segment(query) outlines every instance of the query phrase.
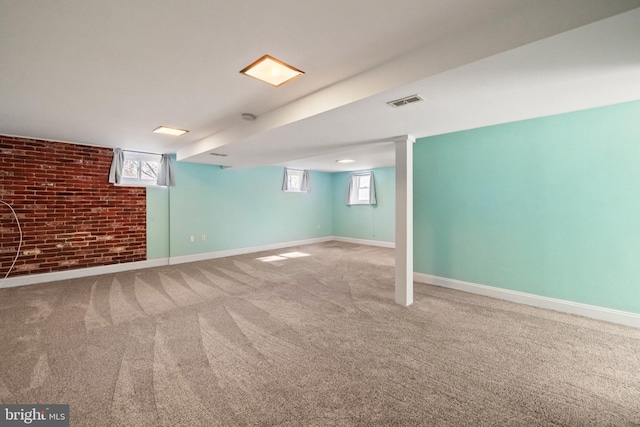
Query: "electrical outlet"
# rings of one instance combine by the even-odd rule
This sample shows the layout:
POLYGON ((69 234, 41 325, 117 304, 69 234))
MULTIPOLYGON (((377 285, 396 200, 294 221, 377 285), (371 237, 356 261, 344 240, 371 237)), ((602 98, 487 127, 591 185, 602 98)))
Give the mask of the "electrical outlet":
POLYGON ((195 240, 195 238, 192 234, 189 238, 189 241, 193 243, 195 240))
POLYGON ((204 241, 206 240, 206 235, 204 234, 201 235, 201 240, 204 241))

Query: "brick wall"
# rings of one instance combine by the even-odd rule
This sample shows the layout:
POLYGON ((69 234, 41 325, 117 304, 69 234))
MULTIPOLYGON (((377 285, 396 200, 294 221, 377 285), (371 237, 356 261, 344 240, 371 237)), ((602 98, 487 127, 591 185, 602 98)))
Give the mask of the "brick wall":
MULTIPOLYGON (((146 189, 139 187, 117 187, 107 182, 112 156, 110 149, 22 138, 0 136, 0 199, 12 205, 18 216, 23 230, 23 243, 20 255, 10 276, 146 260, 146 189)), ((19 240, 18 228, 9 208, 0 203, 0 279, 5 276, 15 256, 19 240)))

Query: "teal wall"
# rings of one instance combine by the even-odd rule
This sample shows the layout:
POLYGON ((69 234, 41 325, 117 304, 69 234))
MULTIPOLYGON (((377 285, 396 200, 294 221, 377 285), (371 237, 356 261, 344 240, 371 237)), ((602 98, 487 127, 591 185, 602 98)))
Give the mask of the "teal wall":
POLYGON ((415 271, 429 274, 582 303, 640 313, 640 101, 420 139, 414 146, 414 261, 415 271))
POLYGON ((167 187, 147 187, 147 259, 165 258, 169 256, 169 206, 168 202, 170 189, 167 187))
MULTIPOLYGON (((640 313, 640 262, 636 261, 640 248, 640 101, 420 139, 414 147, 414 265, 417 272, 604 307, 640 313)), ((375 169, 378 206, 345 206, 349 173, 311 172, 313 187, 311 194, 281 192, 283 168, 225 169, 209 165, 176 162, 177 186, 170 189, 149 188, 147 192, 148 259, 195 254, 329 236, 394 242, 395 168, 375 169), (195 235, 195 242, 189 242, 189 235, 195 235)))
POLYGON ((333 232, 334 236, 389 242, 395 242, 395 167, 373 169, 376 188, 377 206, 366 205, 346 206, 346 196, 351 172, 333 173, 333 232))
POLYGON ((148 218, 148 258, 172 257, 300 240, 332 235, 332 179, 329 173, 311 172, 312 189, 311 193, 286 193, 281 190, 284 169, 280 167, 266 167, 247 169, 221 168, 217 166, 173 161, 176 171, 176 186, 164 191, 157 188, 149 189, 147 194, 148 218), (164 204, 170 206, 168 218, 164 218, 161 209, 164 204), (167 223, 168 224, 170 246, 167 241, 167 223), (192 234, 196 238, 193 243, 188 239, 192 234), (204 233, 206 240, 200 239, 204 233))

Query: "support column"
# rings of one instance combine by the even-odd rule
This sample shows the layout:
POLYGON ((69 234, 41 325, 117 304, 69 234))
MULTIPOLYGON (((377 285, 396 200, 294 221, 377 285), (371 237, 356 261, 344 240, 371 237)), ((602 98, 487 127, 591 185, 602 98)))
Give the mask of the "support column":
POLYGON ((394 139, 395 147, 396 180, 395 223, 395 251, 396 255, 395 276, 395 302, 406 307, 413 303, 413 144, 416 140, 412 137, 407 135, 394 139))

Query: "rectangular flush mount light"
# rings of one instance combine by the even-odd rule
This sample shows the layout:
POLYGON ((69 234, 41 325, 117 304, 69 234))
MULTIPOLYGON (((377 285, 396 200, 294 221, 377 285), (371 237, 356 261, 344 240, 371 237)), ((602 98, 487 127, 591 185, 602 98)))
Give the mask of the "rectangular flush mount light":
POLYGON ((280 86, 289 81, 306 73, 281 61, 268 55, 265 55, 247 67, 240 71, 240 73, 244 74, 270 84, 276 87, 280 86))
POLYGON ((180 136, 188 132, 188 130, 186 130, 178 129, 164 126, 160 126, 153 130, 154 133, 158 133, 170 135, 175 136, 180 136))

